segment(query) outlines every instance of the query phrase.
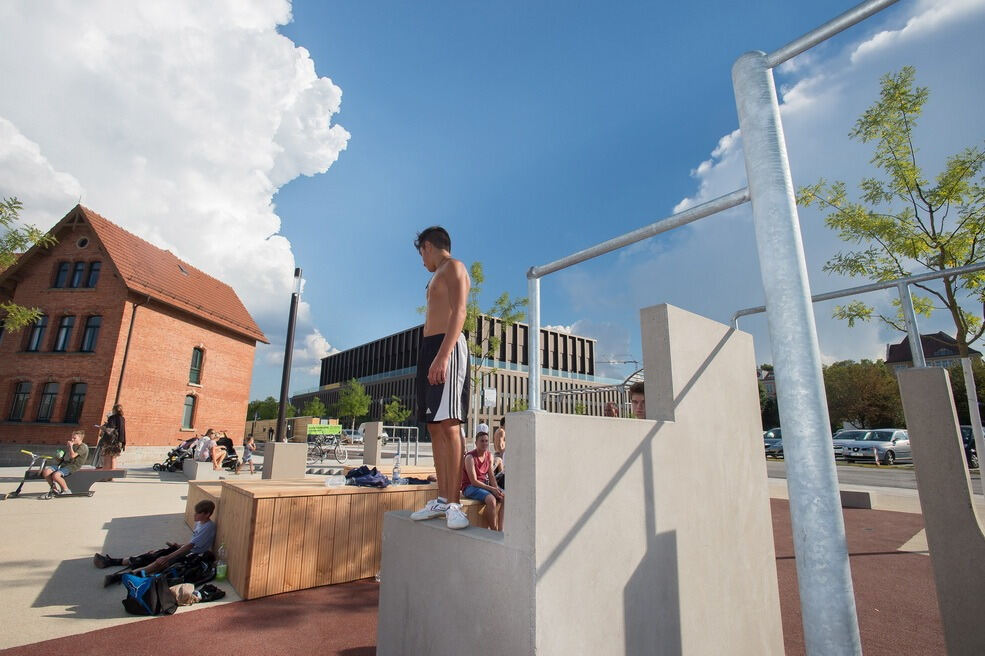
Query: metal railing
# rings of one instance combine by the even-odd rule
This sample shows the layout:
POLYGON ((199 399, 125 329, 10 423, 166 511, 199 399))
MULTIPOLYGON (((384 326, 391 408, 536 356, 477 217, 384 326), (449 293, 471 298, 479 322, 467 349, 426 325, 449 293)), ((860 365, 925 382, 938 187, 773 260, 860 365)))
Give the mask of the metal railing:
POLYGON ((540 410, 540 277, 741 204, 751 200, 761 274, 765 293, 782 425, 791 439, 787 460, 789 496, 806 651, 810 654, 861 654, 860 638, 835 466, 831 453, 826 400, 803 245, 772 68, 891 5, 898 0, 869 0, 767 55, 759 51, 743 54, 731 69, 748 183, 748 187, 542 266, 531 267, 527 273, 529 306, 529 408, 540 410))

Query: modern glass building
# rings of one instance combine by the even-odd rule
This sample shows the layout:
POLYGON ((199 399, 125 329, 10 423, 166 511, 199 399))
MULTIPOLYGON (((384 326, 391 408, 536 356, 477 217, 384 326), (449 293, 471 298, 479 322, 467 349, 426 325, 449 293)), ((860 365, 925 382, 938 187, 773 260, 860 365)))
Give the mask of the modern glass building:
MULTIPOLYGON (((369 414, 370 420, 380 420, 383 406, 395 396, 416 413, 417 402, 414 384, 423 324, 326 357, 322 360, 319 388, 292 396, 292 404, 299 408, 316 396, 330 409, 338 402, 341 386, 353 379, 362 383, 373 400, 369 414)), ((544 409, 553 412, 601 415, 606 401, 621 402, 619 391, 611 388, 624 382, 596 375, 596 341, 592 339, 554 330, 541 329, 542 393, 600 387, 599 393, 544 397, 544 409)), ((491 423, 508 412, 526 407, 528 374, 528 324, 518 323, 506 327, 495 317, 481 316, 475 335, 466 335, 473 344, 488 345, 490 337, 499 339, 499 348, 481 363, 473 356, 473 366, 478 365, 482 376, 481 388, 495 391, 494 403, 479 408, 479 422, 491 423)), ((472 412, 470 412, 469 435, 472 431, 472 412)))

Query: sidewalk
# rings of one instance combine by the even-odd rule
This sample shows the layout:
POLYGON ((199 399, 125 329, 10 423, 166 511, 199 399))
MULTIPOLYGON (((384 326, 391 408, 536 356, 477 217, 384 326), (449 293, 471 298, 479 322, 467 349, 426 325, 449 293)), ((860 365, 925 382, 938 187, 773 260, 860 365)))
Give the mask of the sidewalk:
MULTIPOLYGON (((190 534, 182 519, 186 486, 183 476, 143 470, 130 470, 128 479, 95 485, 95 497, 38 501, 35 497, 44 487, 37 483, 25 485, 25 498, 0 502, 0 522, 11 536, 0 547, 0 581, 4 588, 0 606, 6 620, 0 638, 0 656, 61 653, 103 655, 109 654, 210 655, 294 654, 300 651, 351 656, 375 653, 378 587, 372 580, 312 589, 233 604, 238 598, 227 584, 222 584, 228 595, 222 602, 191 606, 170 617, 142 618, 125 615, 120 602, 124 595, 120 587, 101 588, 104 571, 91 567, 93 551, 121 552, 146 548, 190 534)), ((918 543, 924 525, 919 513, 847 508, 844 513, 864 652, 868 655, 944 654, 943 637, 930 562, 918 543)), ((786 654, 801 654, 804 650, 789 514, 784 480, 770 479, 773 526, 786 654)), ((872 487, 873 499, 919 511, 916 491, 872 487)), ((0 469, 0 492, 15 488, 23 469, 0 469)))
MULTIPOLYGON (((125 595, 122 586, 101 587, 104 575, 112 570, 98 570, 91 565, 94 552, 128 555, 163 546, 167 540, 184 541, 191 537, 183 519, 187 482, 182 474, 157 473, 148 467, 128 470, 127 478, 93 485, 95 496, 40 500, 38 495, 48 489, 44 481, 27 481, 19 498, 0 501, 0 524, 5 538, 0 542, 0 616, 4 617, 0 648, 35 642, 55 636, 75 634, 146 619, 125 614, 120 603, 125 595)), ((12 492, 23 477, 24 468, 0 468, 0 492, 12 492)), ((228 594, 219 604, 240 599, 229 584, 219 584, 228 594)), ((208 606, 204 604, 179 609, 179 614, 208 606)))

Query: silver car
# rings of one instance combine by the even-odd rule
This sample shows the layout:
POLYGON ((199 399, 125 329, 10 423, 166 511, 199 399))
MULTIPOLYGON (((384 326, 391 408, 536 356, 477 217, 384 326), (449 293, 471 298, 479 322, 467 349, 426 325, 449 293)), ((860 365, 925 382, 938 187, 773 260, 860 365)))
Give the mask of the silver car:
POLYGON ((844 446, 849 443, 865 439, 871 431, 867 430, 862 430, 844 429, 837 432, 833 437, 833 448, 835 459, 844 458, 844 446))
POLYGON ((912 461, 912 455, 909 438, 906 430, 898 429, 875 429, 868 432, 864 439, 844 443, 843 452, 846 461, 877 459, 880 464, 891 465, 902 460, 912 461))

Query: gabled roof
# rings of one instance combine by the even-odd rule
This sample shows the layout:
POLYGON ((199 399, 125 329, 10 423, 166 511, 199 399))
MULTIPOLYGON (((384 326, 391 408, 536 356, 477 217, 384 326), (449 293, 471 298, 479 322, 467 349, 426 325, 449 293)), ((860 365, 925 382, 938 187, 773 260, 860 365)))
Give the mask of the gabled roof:
MULTIPOLYGON (((76 224, 81 220, 89 224, 129 291, 149 296, 160 302, 184 311, 236 333, 264 343, 269 343, 233 289, 229 286, 176 257, 169 251, 163 250, 138 237, 84 206, 77 205, 50 231, 56 234, 65 224, 76 224)), ((4 274, 11 273, 28 258, 22 258, 4 274)))
MULTIPOLYGON (((934 334, 921 334, 921 342, 925 358, 954 357, 958 356, 958 345, 955 339, 943 332, 938 332, 934 334)), ((898 344, 887 345, 887 351, 886 364, 909 362, 913 360, 908 338, 904 337, 898 344)), ((982 355, 979 351, 969 347, 969 355, 982 355)))

